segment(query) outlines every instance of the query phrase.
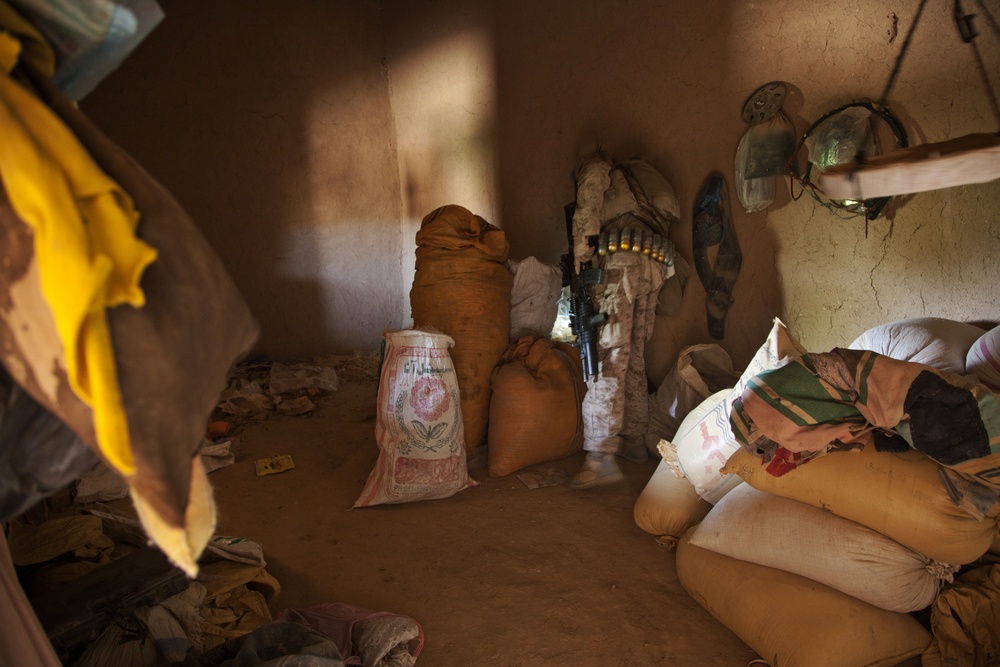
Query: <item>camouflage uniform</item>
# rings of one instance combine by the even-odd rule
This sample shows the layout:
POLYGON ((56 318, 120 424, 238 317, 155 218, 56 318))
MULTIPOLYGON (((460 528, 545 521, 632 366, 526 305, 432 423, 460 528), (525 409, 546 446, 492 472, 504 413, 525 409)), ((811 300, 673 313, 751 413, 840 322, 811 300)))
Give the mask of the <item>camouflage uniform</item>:
POLYGON ((578 489, 622 479, 613 455, 620 454, 632 460, 645 460, 647 453, 643 438, 649 423, 648 394, 644 358, 645 344, 652 334, 659 291, 665 280, 673 276, 674 249, 667 239, 670 224, 678 220, 679 208, 671 186, 647 161, 636 158, 615 164, 606 156, 596 153, 583 160, 577 172, 577 197, 573 220, 574 254, 577 265, 585 265, 592 259, 593 251, 587 240, 603 232, 625 229, 642 230, 648 235, 659 234, 664 242, 669 262, 663 263, 641 252, 620 249, 600 257, 598 263, 604 270, 604 284, 595 288, 595 310, 608 314, 608 321, 602 325, 598 341, 599 376, 588 380, 588 391, 583 402, 584 449, 589 453, 584 467, 569 484, 578 489))
POLYGON ((601 258, 605 276, 605 285, 596 289, 596 307, 608 315, 608 321, 602 326, 598 343, 598 357, 600 361, 600 375, 588 381, 588 391, 583 401, 584 449, 591 452, 615 454, 634 451, 646 453, 642 438, 648 427, 649 419, 647 382, 644 361, 645 343, 652 335, 658 292, 667 276, 665 265, 637 252, 619 251, 601 258))

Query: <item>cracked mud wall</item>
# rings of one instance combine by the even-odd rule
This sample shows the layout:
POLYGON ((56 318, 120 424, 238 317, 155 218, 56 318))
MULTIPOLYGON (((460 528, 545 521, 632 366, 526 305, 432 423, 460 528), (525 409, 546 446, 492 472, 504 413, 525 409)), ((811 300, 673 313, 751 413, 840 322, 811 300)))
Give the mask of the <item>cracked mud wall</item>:
MULTIPOLYGON (((214 3, 204 6, 164 0, 166 19, 122 66, 81 106, 170 188, 201 225, 263 324, 262 350, 283 357, 375 348, 381 328, 406 324, 416 228, 422 215, 445 203, 462 203, 506 230, 513 260, 533 256, 555 264, 566 245, 561 207, 573 198, 572 172, 581 156, 599 146, 615 157, 646 156, 673 182, 683 216, 670 235, 683 256, 691 259, 691 221, 695 192, 713 170, 726 174, 734 200, 733 157, 747 126, 740 117, 744 102, 758 86, 775 79, 791 84, 786 110, 799 133, 822 113, 849 100, 880 97, 919 1, 837 0, 823 4, 805 0, 608 3, 595 0, 366 2, 214 3)), ((745 259, 722 345, 742 367, 763 340, 775 316, 782 317, 810 350, 848 344, 863 329, 892 320, 925 315, 967 320, 1000 320, 995 289, 1000 181, 913 195, 892 215, 870 222, 838 219, 807 196, 792 201, 784 179, 769 210, 748 215, 735 204, 732 212, 745 259)), ((959 40, 947 0, 929 0, 889 102, 915 143, 999 130, 967 46, 959 40)), ((684 345, 708 342, 703 287, 692 277, 678 313, 659 319, 647 354, 653 382, 664 375, 684 345)), ((995 88, 1000 89, 1000 40, 980 21, 980 45, 995 88)), ((983 0, 999 17, 1000 2, 983 0)))
MULTIPOLYGON (((512 255, 538 254, 553 262, 561 245, 560 206, 572 197, 569 174, 579 154, 598 145, 618 158, 638 153, 651 159, 674 185, 682 207, 682 220, 670 234, 681 253, 690 261, 693 197, 710 171, 725 173, 734 200, 733 161, 738 141, 748 128, 741 116, 743 104, 756 88, 774 79, 788 82, 791 91, 784 109, 800 134, 826 111, 859 98, 880 99, 919 2, 774 0, 769 2, 631 3, 620 6, 571 2, 507 3, 497 20, 499 133, 503 222, 512 238, 512 255), (528 130, 513 118, 532 118, 528 130)), ((841 219, 807 196, 792 200, 788 178, 779 180, 774 204, 767 211, 748 214, 734 202, 733 215, 744 257, 722 345, 741 368, 764 339, 774 316, 781 317, 811 351, 846 345, 868 327, 908 317, 935 316, 968 321, 1000 320, 995 284, 1000 276, 996 238, 1000 235, 1000 181, 897 198, 897 210, 866 225, 863 218, 841 219)), ((891 109, 903 122, 913 144, 999 130, 969 47, 960 41, 952 16, 952 2, 929 0, 889 100, 891 109)), ((684 345, 713 342, 707 333, 704 290, 694 275, 687 287, 680 313, 660 318, 646 354, 651 381, 658 384, 684 345)), ((1000 88, 1000 39, 980 20, 980 46, 995 87, 1000 88)), ((997 17, 1000 3, 987 2, 997 17)))
MULTIPOLYGON (((897 209, 868 223, 867 238, 864 219, 843 220, 806 197, 767 216, 777 235, 776 264, 782 285, 784 318, 809 349, 820 351, 846 344, 865 329, 884 322, 919 316, 934 316, 966 321, 992 322, 1000 319, 1000 303, 994 285, 999 277, 1000 181, 896 197, 886 210, 897 209)), ((889 99, 889 108, 903 121, 912 145, 941 141, 971 133, 1000 131, 1000 120, 994 116, 970 47, 960 41, 952 15, 952 3, 929 2, 916 28, 889 99)), ((828 17, 811 17, 799 26, 815 34, 813 56, 792 80, 803 90, 803 116, 811 121, 854 94, 880 98, 918 3, 830 3, 828 17)), ((1000 84, 1000 39, 980 17, 977 24, 982 34, 977 41, 995 90, 1000 84)), ((773 24, 757 23, 758 30, 786 40, 807 12, 787 12, 775 31, 773 24)), ((752 52, 766 59, 767 40, 748 40, 752 52)), ((1000 3, 986 3, 995 16, 1000 15, 1000 3)), ((752 5, 740 10, 745 16, 753 14, 752 5)), ((974 3, 966 3, 966 11, 975 11, 974 3)))

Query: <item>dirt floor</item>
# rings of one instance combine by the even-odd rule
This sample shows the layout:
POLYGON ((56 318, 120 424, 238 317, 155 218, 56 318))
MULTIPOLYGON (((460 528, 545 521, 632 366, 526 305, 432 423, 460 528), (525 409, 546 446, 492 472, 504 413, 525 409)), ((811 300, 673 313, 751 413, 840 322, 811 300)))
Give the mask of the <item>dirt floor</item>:
MULTIPOLYGON (((374 379, 341 380, 340 390, 317 397, 317 410, 305 416, 276 416, 240 427, 235 442, 236 464, 211 473, 220 513, 219 534, 246 537, 262 543, 269 570, 283 588, 273 602, 272 612, 336 601, 407 615, 421 623, 426 641, 417 663, 427 667, 644 665, 743 666, 758 656, 696 603, 677 582, 673 552, 661 546, 633 522, 633 504, 657 466, 654 460, 641 465, 622 462, 625 482, 612 486, 576 492, 563 484, 530 490, 516 475, 491 479, 483 468, 472 472, 479 484, 447 499, 351 510, 376 459, 374 379), (256 477, 254 460, 280 454, 292 454, 296 468, 278 474, 256 477)), ((584 459, 578 456, 526 469, 537 472, 558 468, 572 476, 584 459)))

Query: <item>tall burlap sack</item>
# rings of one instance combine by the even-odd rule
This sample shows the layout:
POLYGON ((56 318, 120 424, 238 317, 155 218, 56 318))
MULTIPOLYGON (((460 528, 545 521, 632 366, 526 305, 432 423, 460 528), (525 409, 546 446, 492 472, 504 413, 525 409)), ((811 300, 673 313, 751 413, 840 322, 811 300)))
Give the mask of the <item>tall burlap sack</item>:
POLYGON ((878 452, 869 444, 861 451, 828 453, 780 477, 771 476, 761 464, 760 459, 742 449, 731 457, 721 472, 737 474, 754 488, 815 506, 873 529, 932 559, 951 564, 966 564, 976 560, 989 548, 997 529, 997 516, 1000 506, 995 505, 985 520, 976 520, 951 500, 942 484, 937 464, 920 452, 878 452))
POLYGON ((951 582, 958 567, 936 562, 867 527, 805 503, 758 490, 747 484, 742 484, 722 499, 697 526, 690 539, 692 545, 731 557, 793 573, 823 584, 880 608, 903 613, 921 610, 932 604, 944 581, 951 582))
POLYGON ((634 505, 633 516, 636 523, 645 532, 658 536, 680 537, 688 528, 702 520, 712 510, 712 505, 700 497, 694 485, 670 468, 666 461, 662 459, 634 505))
POLYGON ((493 373, 488 432, 488 473, 495 477, 505 476, 533 464, 560 459, 582 450, 583 434, 581 407, 586 388, 579 353, 570 345, 537 336, 525 336, 507 349, 493 373))
POLYGON ((877 608, 834 589, 795 574, 725 556, 690 544, 691 531, 678 544, 676 564, 679 581, 688 593, 704 608, 751 647, 771 665, 783 667, 891 667, 920 654, 931 641, 931 634, 911 615, 877 608))
POLYGON ((461 206, 448 205, 429 213, 423 220, 416 237, 417 248, 414 279, 410 294, 411 312, 415 328, 435 327, 456 341, 451 353, 460 387, 465 446, 469 454, 482 445, 487 434, 491 373, 508 345, 509 316, 512 275, 504 263, 508 259, 509 246, 504 232, 461 206))

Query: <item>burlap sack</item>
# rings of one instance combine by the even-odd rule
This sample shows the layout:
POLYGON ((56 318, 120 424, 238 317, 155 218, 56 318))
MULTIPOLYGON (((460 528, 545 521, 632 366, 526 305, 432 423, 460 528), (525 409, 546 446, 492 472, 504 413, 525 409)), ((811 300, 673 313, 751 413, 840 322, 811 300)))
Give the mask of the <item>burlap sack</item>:
POLYGON ((525 336, 507 349, 493 374, 488 433, 488 468, 490 476, 505 476, 533 464, 560 459, 582 450, 583 435, 581 413, 582 402, 586 389, 583 379, 582 363, 578 353, 572 346, 537 336, 525 336))
POLYGON ((828 453, 780 477, 771 476, 761 464, 760 459, 742 449, 730 458, 722 472, 735 474, 755 488, 818 507, 871 528, 932 559, 953 564, 967 564, 979 558, 990 546, 997 529, 997 506, 984 521, 975 519, 949 498, 938 472, 938 465, 920 452, 878 452, 870 445, 860 451, 828 453))
POLYGON ((505 232, 460 206, 448 205, 433 211, 424 218, 416 237, 416 270, 410 294, 412 316, 415 328, 434 327, 451 337, 456 342, 451 352, 460 387, 465 446, 470 453, 484 443, 489 412, 491 374, 508 344, 510 297, 513 277, 505 264, 509 248, 505 232))
POLYGON ((693 484, 673 471, 663 459, 658 466, 637 499, 633 509, 633 517, 637 525, 646 532, 658 536, 680 537, 688 528, 702 520, 712 508, 711 504, 701 498, 693 484))
POLYGON ((790 572, 823 584, 880 608, 900 612, 914 612, 928 607, 934 600, 944 582, 952 581, 958 566, 936 562, 870 528, 805 503, 758 490, 746 484, 742 484, 723 498, 701 522, 689 538, 693 545, 734 558, 790 572))
POLYGON ((403 503, 446 498, 477 483, 469 477, 464 444, 458 382, 449 349, 454 344, 451 338, 443 334, 417 330, 384 331, 384 352, 376 401, 377 407, 375 432, 379 456, 354 507, 403 503))
POLYGON ((908 614, 880 609, 826 586, 789 572, 746 562, 691 545, 689 531, 678 545, 676 560, 678 577, 682 586, 698 603, 757 652, 770 665, 785 667, 891 667, 920 654, 931 641, 931 635, 918 621, 908 614))

